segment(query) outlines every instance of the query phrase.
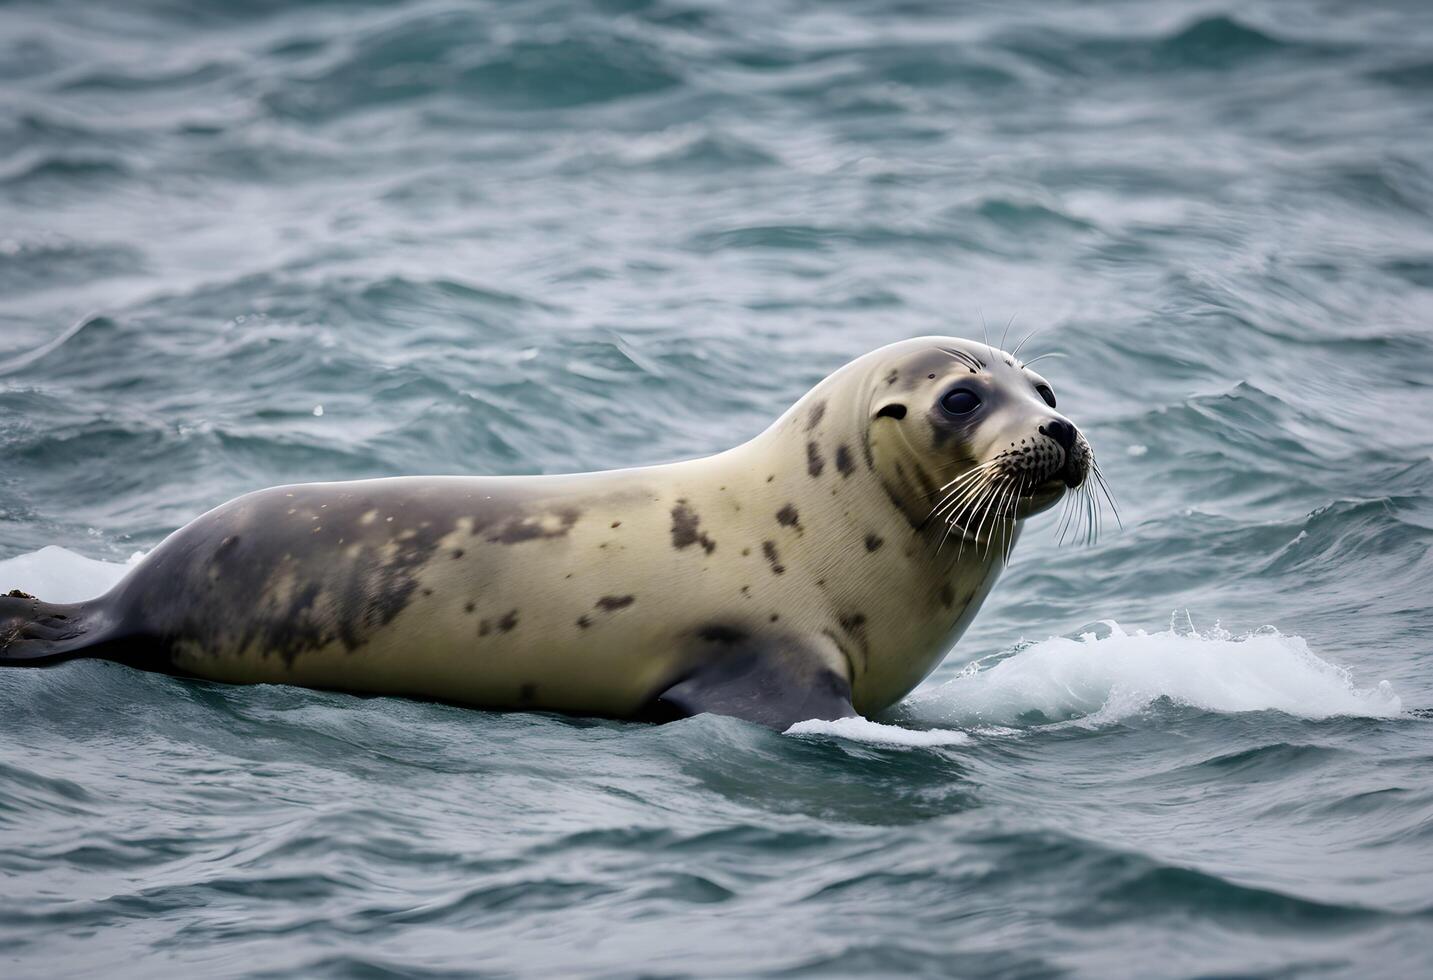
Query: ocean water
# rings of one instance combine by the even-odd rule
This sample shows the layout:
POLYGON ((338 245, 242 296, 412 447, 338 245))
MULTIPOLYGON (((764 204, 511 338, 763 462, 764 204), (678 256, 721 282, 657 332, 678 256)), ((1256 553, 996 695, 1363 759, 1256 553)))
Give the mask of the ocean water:
POLYGON ((877 345, 924 333, 1023 338, 1090 439, 1121 507, 1093 547, 1058 543, 1054 514, 1032 521, 985 610, 936 675, 885 717, 767 731, 715 716, 653 726, 180 680, 95 661, 0 674, 0 974, 154 976, 1412 976, 1433 973, 1433 12, 1424 2, 755 2, 600 0, 516 4, 14 0, 0 4, 0 585, 58 600, 98 593, 167 533, 230 496, 274 483, 401 474, 563 472, 705 455, 750 437, 827 372, 877 345))

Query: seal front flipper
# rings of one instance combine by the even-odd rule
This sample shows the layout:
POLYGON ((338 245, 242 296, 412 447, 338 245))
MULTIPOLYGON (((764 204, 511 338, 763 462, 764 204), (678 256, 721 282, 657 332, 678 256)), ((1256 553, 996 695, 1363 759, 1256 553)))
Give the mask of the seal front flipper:
POLYGON ((754 634, 732 627, 711 625, 698 633, 702 654, 695 669, 658 696, 648 716, 664 721, 706 712, 731 716, 783 731, 798 722, 810 719, 830 720, 858 715, 852 705, 849 679, 831 664, 845 660, 828 640, 754 634))

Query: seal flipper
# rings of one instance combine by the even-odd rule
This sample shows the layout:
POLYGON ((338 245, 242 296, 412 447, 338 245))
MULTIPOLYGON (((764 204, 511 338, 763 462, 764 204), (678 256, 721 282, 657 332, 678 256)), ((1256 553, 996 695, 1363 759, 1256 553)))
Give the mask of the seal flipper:
POLYGON ((826 664, 815 643, 794 638, 752 636, 723 626, 702 631, 705 647, 723 646, 720 650, 705 649, 700 666, 658 696, 648 716, 669 720, 705 712, 732 716, 781 731, 800 721, 811 719, 830 720, 858 715, 852 704, 849 680, 826 664))
POLYGON ((113 631, 100 600, 71 604, 45 603, 16 589, 0 598, 0 666, 40 666, 77 657, 113 657, 113 631))

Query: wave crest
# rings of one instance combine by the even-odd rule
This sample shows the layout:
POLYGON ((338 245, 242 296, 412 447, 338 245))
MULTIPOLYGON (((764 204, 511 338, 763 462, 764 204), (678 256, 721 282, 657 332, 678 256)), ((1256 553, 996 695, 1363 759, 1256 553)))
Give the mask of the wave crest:
POLYGON ((989 658, 973 663, 947 683, 914 694, 905 704, 916 722, 930 724, 968 726, 1071 722, 1094 726, 1115 723, 1137 716, 1160 699, 1211 712, 1279 711, 1300 718, 1319 720, 1337 716, 1394 717, 1403 713, 1402 702, 1386 680, 1369 689, 1356 687, 1348 670, 1317 657, 1303 638, 1267 627, 1239 637, 1217 628, 1205 631, 1171 629, 1155 633, 1127 632, 1112 620, 1076 638, 1056 637, 1028 645, 992 665, 989 658))

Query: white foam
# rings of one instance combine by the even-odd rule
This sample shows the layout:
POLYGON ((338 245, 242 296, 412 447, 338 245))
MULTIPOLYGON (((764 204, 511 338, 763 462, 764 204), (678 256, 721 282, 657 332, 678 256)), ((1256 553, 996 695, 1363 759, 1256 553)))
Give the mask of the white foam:
POLYGON ((916 692, 906 703, 913 716, 922 722, 968 726, 1021 724, 1037 712, 1049 720, 1095 725, 1116 722, 1141 713, 1159 698, 1214 712, 1278 711, 1301 718, 1322 719, 1336 716, 1389 717, 1402 714, 1402 702, 1386 680, 1369 689, 1355 686, 1349 671, 1317 657, 1302 638, 1267 628, 1239 637, 1216 628, 1209 631, 1126 632, 1115 623, 1106 622, 1107 635, 1085 634, 1077 639, 1054 637, 1028 646, 994 664, 976 662, 946 683, 916 692))
POLYGON ((963 744, 970 741, 970 736, 963 732, 943 729, 921 730, 883 724, 856 717, 851 717, 831 721, 809 720, 796 723, 786 730, 786 735, 814 735, 836 737, 854 741, 885 745, 916 747, 944 746, 963 744))
POLYGON ((127 563, 109 562, 91 559, 70 550, 52 545, 33 552, 0 561, 0 595, 12 589, 18 589, 49 602, 78 602, 103 594, 116 584, 142 557, 143 553, 135 553, 127 563))

